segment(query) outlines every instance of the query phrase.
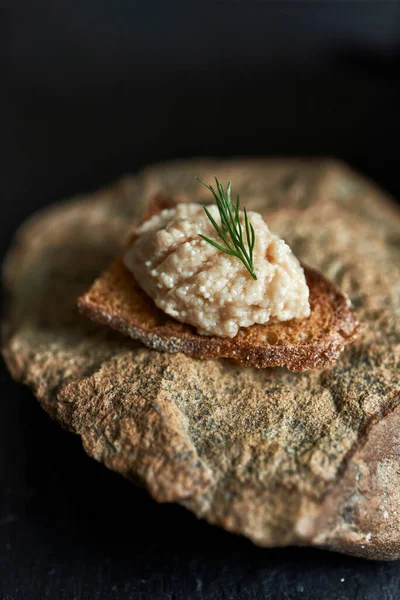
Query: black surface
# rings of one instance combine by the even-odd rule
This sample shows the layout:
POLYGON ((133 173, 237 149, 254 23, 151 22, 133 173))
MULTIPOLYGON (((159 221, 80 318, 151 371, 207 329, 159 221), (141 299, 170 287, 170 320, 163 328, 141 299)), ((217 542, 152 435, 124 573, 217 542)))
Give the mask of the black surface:
MULTIPOLYGON (((0 251, 3 255, 18 224, 34 210, 70 194, 90 190, 153 160, 196 155, 333 155, 347 160, 400 197, 398 10, 397 2, 330 3, 212 2, 160 3, 156 6, 104 1, 7 2, 0 7, 0 121, 1 182, 0 251)), ((85 456, 79 440, 49 420, 28 390, 14 383, 0 365, 0 600, 91 599, 234 599, 387 600, 400 598, 400 567, 398 563, 372 563, 307 549, 264 550, 199 521, 178 506, 158 506, 144 493, 85 456)))

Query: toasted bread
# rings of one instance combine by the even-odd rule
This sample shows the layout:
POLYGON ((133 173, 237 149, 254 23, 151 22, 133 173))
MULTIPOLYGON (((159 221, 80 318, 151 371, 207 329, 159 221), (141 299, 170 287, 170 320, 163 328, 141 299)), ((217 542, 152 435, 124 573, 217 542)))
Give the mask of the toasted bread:
MULTIPOLYGON (((327 366, 335 361, 346 345, 355 337, 358 327, 358 322, 348 298, 319 273, 303 264, 310 293, 311 314, 309 318, 300 320, 295 319, 285 322, 274 320, 265 325, 255 325, 241 329, 234 338, 198 335, 194 327, 179 322, 158 309, 152 299, 144 293, 119 257, 96 281, 92 286, 78 301, 80 313, 92 320, 109 326, 153 349, 170 353, 183 352, 199 359, 230 358, 245 366, 260 368, 275 366, 286 366, 289 370, 298 372, 327 366)), ((160 210, 174 204, 173 200, 158 195, 149 202, 143 219, 148 218, 160 210)))

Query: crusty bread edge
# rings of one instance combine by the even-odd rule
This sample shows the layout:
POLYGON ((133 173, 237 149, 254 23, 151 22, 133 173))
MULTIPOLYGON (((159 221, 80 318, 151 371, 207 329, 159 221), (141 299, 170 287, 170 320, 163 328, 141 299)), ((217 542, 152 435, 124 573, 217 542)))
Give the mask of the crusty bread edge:
MULTIPOLYGON (((133 339, 141 341, 145 346, 155 350, 170 353, 182 352, 197 359, 214 359, 218 358, 233 359, 243 366, 258 368, 286 366, 290 371, 299 372, 329 366, 336 360, 346 345, 357 336, 359 327, 357 319, 348 299, 319 273, 307 266, 303 265, 306 273, 322 278, 336 296, 335 309, 335 328, 330 334, 317 341, 306 342, 299 344, 270 344, 266 346, 254 345, 243 340, 233 349, 231 339, 212 336, 189 336, 157 332, 157 328, 150 330, 136 323, 134 325, 127 323, 125 319, 111 315, 90 299, 90 290, 78 299, 78 307, 81 314, 91 320, 108 326, 133 339)), ((115 262, 121 262, 120 258, 115 262)))

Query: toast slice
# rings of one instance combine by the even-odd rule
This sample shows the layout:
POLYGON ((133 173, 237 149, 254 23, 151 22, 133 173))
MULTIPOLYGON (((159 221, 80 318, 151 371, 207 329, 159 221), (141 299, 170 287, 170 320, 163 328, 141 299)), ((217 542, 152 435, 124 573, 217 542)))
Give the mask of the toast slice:
MULTIPOLYGON (((127 336, 139 340, 145 345, 153 349, 170 353, 183 352, 193 357, 204 359, 227 358, 236 360, 241 365, 259 368, 285 365, 289 370, 297 372, 328 366, 335 361, 344 348, 357 334, 358 322, 348 298, 319 273, 303 264, 310 293, 311 316, 306 319, 282 322, 276 320, 264 325, 255 325, 241 329, 234 338, 198 335, 194 327, 177 321, 156 307, 153 301, 139 286, 131 273, 123 264, 122 258, 118 258, 94 283, 90 289, 77 301, 81 314, 98 323, 107 325, 127 336)), ((145 220, 161 209, 172 205, 173 201, 159 196, 149 203, 145 215, 145 220)))

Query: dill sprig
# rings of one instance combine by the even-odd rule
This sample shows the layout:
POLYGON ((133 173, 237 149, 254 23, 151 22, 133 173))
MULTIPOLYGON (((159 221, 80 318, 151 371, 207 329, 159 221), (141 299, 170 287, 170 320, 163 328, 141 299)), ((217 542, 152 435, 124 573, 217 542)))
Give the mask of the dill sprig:
POLYGON ((247 249, 244 240, 243 226, 240 220, 240 205, 239 196, 234 204, 231 198, 231 183, 229 181, 225 192, 223 187, 215 176, 217 192, 211 185, 209 185, 197 177, 195 179, 205 186, 213 195, 217 205, 221 221, 221 226, 218 225, 205 205, 204 208, 206 214, 224 245, 199 233, 202 239, 209 243, 222 252, 236 257, 243 263, 253 279, 257 280, 253 262, 253 253, 255 242, 255 234, 253 225, 249 222, 247 212, 243 206, 245 235, 247 243, 247 249))

